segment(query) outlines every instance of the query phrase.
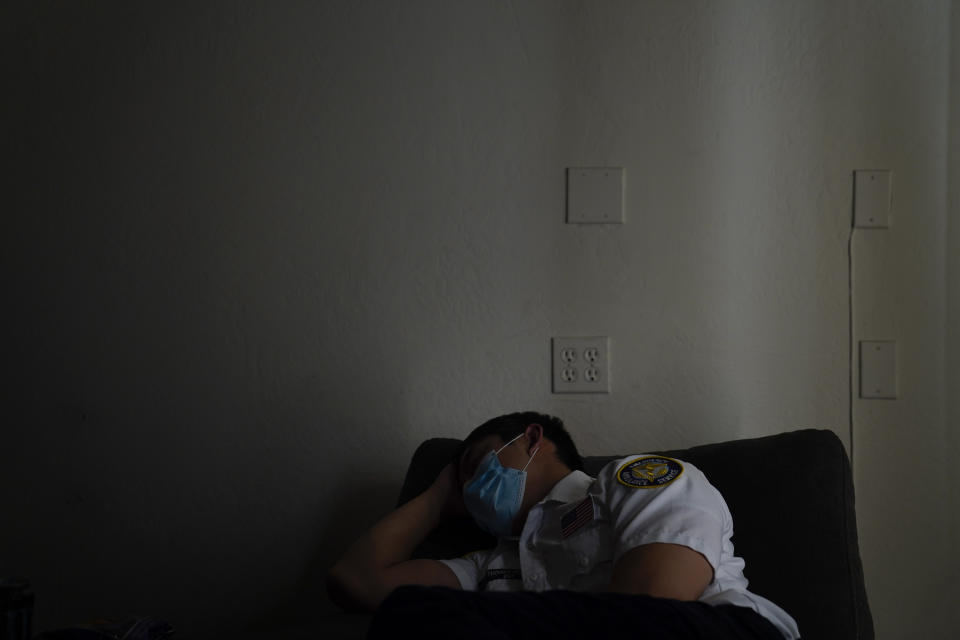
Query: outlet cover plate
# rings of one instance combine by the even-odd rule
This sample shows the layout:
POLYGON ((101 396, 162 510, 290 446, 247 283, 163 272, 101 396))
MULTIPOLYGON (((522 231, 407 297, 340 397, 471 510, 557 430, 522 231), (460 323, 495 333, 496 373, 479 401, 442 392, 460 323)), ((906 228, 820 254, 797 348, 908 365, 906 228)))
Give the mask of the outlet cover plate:
POLYGON ((897 360, 896 356, 897 346, 895 341, 861 341, 860 346, 860 397, 867 399, 897 399, 897 360))
POLYGON ((890 224, 892 172, 888 170, 861 170, 855 172, 854 215, 854 225, 858 228, 888 228, 890 224))
POLYGON ((553 393, 610 393, 609 337, 556 337, 552 341, 553 393))
POLYGON ((567 222, 571 224, 622 224, 624 220, 624 169, 620 167, 577 168, 573 167, 567 169, 567 222))

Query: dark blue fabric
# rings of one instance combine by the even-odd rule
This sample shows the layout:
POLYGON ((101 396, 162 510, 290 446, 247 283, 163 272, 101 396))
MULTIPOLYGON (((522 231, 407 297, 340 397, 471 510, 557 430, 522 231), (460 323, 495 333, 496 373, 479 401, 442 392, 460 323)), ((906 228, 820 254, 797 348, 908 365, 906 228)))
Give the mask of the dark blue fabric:
POLYGON ((374 618, 367 637, 372 640, 384 638, 409 637, 420 640, 455 638, 467 640, 575 639, 648 637, 660 640, 784 640, 782 636, 770 622, 750 609, 728 605, 712 606, 704 603, 611 593, 584 593, 558 590, 541 592, 471 592, 438 587, 405 586, 397 589, 382 603, 374 618))

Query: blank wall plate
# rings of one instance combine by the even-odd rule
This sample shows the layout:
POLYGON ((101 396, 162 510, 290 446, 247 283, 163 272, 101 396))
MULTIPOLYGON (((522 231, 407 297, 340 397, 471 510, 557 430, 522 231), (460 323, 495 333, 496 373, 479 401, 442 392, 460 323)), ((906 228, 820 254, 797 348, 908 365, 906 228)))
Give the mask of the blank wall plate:
POLYGON ((610 393, 609 341, 607 337, 575 337, 561 338, 552 339, 553 393, 610 393))
POLYGON ((567 222, 573 224, 621 224, 624 220, 623 208, 624 198, 624 171, 622 167, 602 167, 598 168, 567 168, 567 222))
POLYGON ((895 399, 897 395, 896 341, 861 341, 860 346, 860 398, 875 399, 895 399))
POLYGON ((860 228, 886 228, 890 226, 891 195, 892 172, 888 170, 871 170, 867 171, 855 171, 854 216, 854 226, 860 228))

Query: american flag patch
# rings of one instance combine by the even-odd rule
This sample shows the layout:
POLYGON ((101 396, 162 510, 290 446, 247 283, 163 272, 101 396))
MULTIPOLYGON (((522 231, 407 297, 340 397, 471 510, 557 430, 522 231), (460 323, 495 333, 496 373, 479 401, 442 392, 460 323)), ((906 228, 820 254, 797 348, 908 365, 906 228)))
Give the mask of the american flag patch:
POLYGON ((561 539, 565 539, 586 524, 590 522, 594 519, 594 505, 592 496, 588 496, 563 516, 560 521, 561 529, 561 539))

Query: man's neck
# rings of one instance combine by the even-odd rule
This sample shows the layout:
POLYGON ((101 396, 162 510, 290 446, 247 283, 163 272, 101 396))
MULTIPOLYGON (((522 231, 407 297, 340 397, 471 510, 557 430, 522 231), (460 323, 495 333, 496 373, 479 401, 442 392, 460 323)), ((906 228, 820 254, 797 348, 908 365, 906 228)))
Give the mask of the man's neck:
POLYGON ((551 473, 547 480, 546 484, 548 484, 550 488, 545 495, 548 495, 559 483, 570 475, 573 471, 565 466, 561 465, 556 471, 551 473))

